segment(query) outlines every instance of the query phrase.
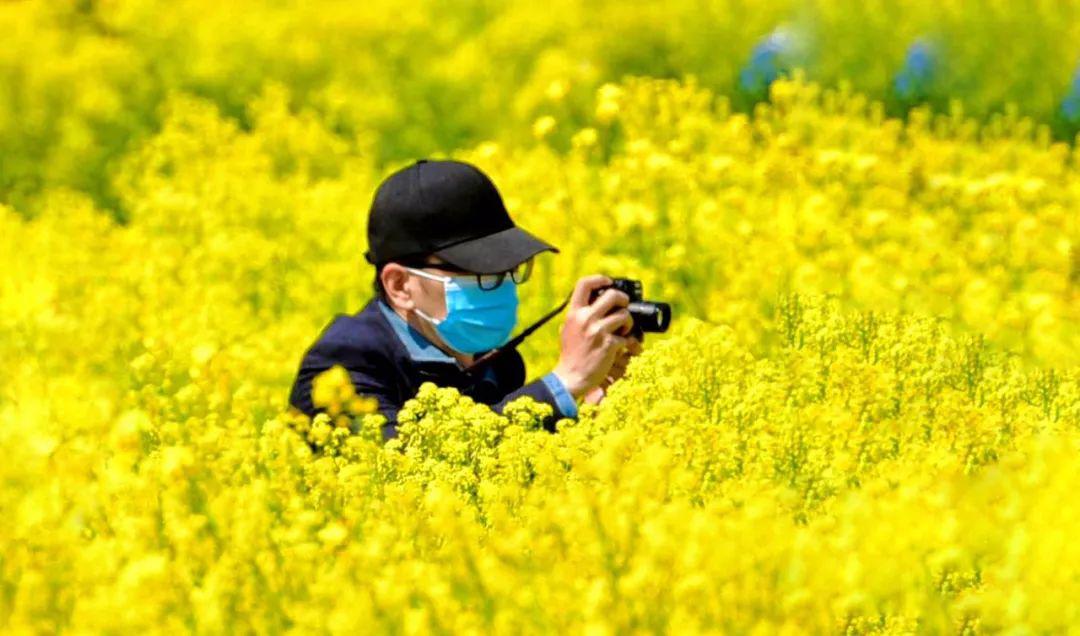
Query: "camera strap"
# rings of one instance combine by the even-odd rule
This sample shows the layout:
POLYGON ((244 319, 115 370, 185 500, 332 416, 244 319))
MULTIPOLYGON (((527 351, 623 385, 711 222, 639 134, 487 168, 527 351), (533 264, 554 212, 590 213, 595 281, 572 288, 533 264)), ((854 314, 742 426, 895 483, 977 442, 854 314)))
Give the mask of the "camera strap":
POLYGON ((489 351, 473 361, 474 362, 462 370, 467 374, 473 374, 499 356, 505 351, 513 349, 537 329, 561 312, 571 301, 572 293, 563 302, 501 346, 489 351))

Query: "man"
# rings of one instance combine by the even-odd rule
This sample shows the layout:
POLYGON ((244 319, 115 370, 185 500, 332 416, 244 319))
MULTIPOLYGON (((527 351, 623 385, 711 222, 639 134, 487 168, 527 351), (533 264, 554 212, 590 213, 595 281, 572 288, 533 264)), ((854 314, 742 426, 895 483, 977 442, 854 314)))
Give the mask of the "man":
POLYGON ((508 402, 525 395, 553 406, 553 414, 543 424, 551 432, 558 417, 577 418, 578 400, 595 404, 603 398, 605 388, 622 376, 629 358, 641 351, 641 342, 630 335, 633 324, 626 293, 608 288, 590 303, 592 292, 613 282, 605 275, 591 275, 578 280, 570 298, 566 320, 560 331, 560 356, 555 369, 525 385, 525 364, 514 342, 507 344, 517 322, 518 286, 528 282, 535 256, 544 251, 558 252, 557 248, 514 225, 493 182, 475 166, 461 161, 421 159, 387 177, 377 188, 369 214, 367 261, 376 266, 375 295, 357 314, 335 316, 303 356, 290 396, 291 405, 310 416, 317 412, 310 399, 314 376, 338 363, 347 370, 358 394, 373 396, 386 419, 383 438, 396 437, 396 414, 424 381, 453 387, 500 412, 508 402), (474 368, 477 358, 495 350, 474 368))

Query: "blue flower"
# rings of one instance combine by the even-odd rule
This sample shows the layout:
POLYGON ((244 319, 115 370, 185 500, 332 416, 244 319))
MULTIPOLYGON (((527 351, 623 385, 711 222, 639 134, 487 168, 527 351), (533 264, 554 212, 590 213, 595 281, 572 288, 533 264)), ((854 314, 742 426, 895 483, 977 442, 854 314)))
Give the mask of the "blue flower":
POLYGON ((919 39, 910 45, 905 55, 904 65, 894 78, 894 90, 897 97, 902 100, 909 101, 925 98, 928 94, 940 64, 939 54, 934 46, 925 40, 919 39))
POLYGON ((756 93, 763 93, 774 80, 791 69, 791 62, 794 57, 794 40, 790 33, 783 29, 778 28, 761 39, 754 47, 746 64, 740 71, 739 75, 741 88, 747 92, 756 93))
POLYGON ((1079 63, 1074 74, 1070 90, 1064 99, 1061 105, 1061 112, 1063 116, 1069 123, 1076 124, 1080 124, 1080 65, 1079 63))

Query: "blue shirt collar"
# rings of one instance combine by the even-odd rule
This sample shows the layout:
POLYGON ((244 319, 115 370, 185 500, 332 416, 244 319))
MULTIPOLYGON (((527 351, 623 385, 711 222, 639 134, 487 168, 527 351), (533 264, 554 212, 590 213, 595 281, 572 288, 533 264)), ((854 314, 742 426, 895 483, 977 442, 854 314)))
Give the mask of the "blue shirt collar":
POLYGON ((390 324, 398 338, 404 345, 410 358, 414 361, 421 362, 445 362, 454 364, 460 367, 462 366, 458 360, 441 350, 399 315, 382 300, 378 298, 377 305, 390 324))

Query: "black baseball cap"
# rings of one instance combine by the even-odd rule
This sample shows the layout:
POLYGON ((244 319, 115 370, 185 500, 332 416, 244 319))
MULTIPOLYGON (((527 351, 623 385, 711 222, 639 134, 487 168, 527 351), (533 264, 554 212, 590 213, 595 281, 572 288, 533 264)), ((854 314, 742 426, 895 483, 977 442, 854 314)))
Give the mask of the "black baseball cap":
POLYGON ((507 271, 543 251, 560 252, 557 248, 515 225, 505 208, 502 198, 490 178, 475 166, 464 161, 420 159, 386 177, 375 192, 368 219, 368 249, 365 253, 366 261, 378 266, 390 261, 434 254, 448 263, 472 272, 484 274, 507 271))

